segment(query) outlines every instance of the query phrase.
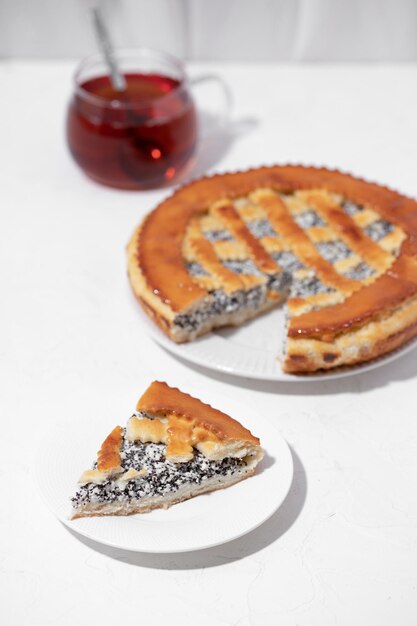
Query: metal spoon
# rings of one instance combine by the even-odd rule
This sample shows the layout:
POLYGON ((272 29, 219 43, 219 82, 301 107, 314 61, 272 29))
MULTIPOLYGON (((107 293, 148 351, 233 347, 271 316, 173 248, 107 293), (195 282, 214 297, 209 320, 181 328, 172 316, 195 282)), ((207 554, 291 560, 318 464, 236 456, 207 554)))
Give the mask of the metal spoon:
POLYGON ((112 44, 99 7, 91 8, 94 29, 99 47, 103 55, 109 70, 112 86, 117 91, 122 92, 126 90, 126 79, 120 71, 114 55, 114 48, 112 44))

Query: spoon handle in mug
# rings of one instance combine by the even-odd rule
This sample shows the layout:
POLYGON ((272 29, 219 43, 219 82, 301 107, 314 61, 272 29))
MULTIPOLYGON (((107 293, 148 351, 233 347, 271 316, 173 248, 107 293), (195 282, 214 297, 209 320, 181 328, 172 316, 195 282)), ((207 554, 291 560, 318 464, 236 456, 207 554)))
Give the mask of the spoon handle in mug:
POLYGON ((117 91, 126 91, 126 81, 122 73, 120 72, 115 59, 114 50, 106 27, 99 8, 97 6, 91 9, 94 29, 99 47, 109 68, 112 86, 117 91))

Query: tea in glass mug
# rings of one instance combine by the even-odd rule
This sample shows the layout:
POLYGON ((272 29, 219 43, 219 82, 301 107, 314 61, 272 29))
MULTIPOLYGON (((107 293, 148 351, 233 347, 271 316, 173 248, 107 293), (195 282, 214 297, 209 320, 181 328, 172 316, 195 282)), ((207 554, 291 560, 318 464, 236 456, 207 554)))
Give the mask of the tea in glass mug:
POLYGON ((178 179, 191 164, 196 149, 198 132, 196 107, 190 90, 190 85, 182 63, 168 54, 147 49, 119 50, 117 56, 119 67, 126 80, 126 90, 116 91, 112 86, 107 68, 100 54, 93 55, 83 61, 76 72, 74 90, 68 110, 67 121, 67 139, 70 151, 75 161, 89 177, 102 184, 123 189, 145 189, 161 187, 178 179))

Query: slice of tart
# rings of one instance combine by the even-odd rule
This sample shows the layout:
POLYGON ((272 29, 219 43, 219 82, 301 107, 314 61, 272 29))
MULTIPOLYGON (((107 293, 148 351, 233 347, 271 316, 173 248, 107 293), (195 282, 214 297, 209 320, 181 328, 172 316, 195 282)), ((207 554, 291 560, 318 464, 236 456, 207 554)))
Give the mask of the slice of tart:
POLYGON ((175 343, 187 342, 224 325, 239 325, 284 302, 288 321, 282 364, 285 372, 306 373, 364 362, 397 348, 417 334, 417 202, 396 192, 337 171, 297 166, 275 166, 199 179, 179 189, 152 211, 135 231, 128 246, 128 270, 133 292, 148 315, 175 343))
POLYGON ((252 475, 264 454, 258 439, 238 422, 226 414, 175 388, 169 387, 166 383, 154 381, 140 399, 134 412, 125 429, 117 425, 102 444, 92 468, 87 470, 81 475, 76 493, 72 500, 73 512, 72 519, 88 516, 115 515, 128 515, 163 508, 201 494, 230 486, 252 475))

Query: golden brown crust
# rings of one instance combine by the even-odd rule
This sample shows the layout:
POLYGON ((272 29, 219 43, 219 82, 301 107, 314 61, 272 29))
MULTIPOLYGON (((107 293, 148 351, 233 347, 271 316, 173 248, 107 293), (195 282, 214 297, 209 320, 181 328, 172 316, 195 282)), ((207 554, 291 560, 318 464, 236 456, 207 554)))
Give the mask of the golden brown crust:
POLYGON ((401 346, 417 334, 417 295, 403 303, 388 316, 383 319, 372 320, 358 328, 352 328, 349 332, 337 335, 331 342, 327 342, 322 339, 308 338, 297 339, 289 338, 287 354, 283 366, 286 372, 313 372, 319 369, 328 369, 342 365, 352 365, 373 359, 401 346))
POLYGON ((255 263, 259 269, 266 273, 275 273, 281 270, 276 262, 272 259, 259 242, 251 233, 241 218, 235 207, 229 201, 213 204, 212 212, 219 217, 238 240, 243 244, 247 251, 249 256, 255 263))
POLYGON ((90 483, 101 484, 105 482, 108 478, 107 472, 96 469, 88 469, 83 472, 78 481, 79 484, 82 485, 90 483))
POLYGON ((337 273, 333 266, 319 254, 309 238, 304 232, 302 228, 297 225, 291 217, 287 208, 283 200, 276 194, 270 191, 266 191, 262 190, 253 194, 257 201, 265 210, 272 225, 276 227, 303 263, 314 270, 317 275, 323 282, 344 292, 349 293, 360 288, 361 284, 356 281, 344 277, 337 273))
POLYGON ((321 310, 311 311, 294 318, 290 322, 288 332, 289 337, 312 337, 321 338, 326 341, 331 341, 336 335, 348 332, 354 328, 364 325, 372 319, 383 316, 417 293, 417 262, 413 257, 403 256, 396 260, 388 272, 382 275, 367 287, 353 294, 341 303, 321 310))
MULTIPOLYGON (((375 341, 370 349, 359 349, 356 355, 343 361, 342 366, 350 366, 354 365, 375 359, 403 346, 417 335, 417 321, 392 334, 375 341)), ((284 371, 288 373, 303 373, 307 374, 317 372, 317 370, 330 369, 333 367, 332 362, 317 362, 317 355, 312 358, 306 354, 301 355, 288 355, 285 360, 283 367, 284 371)), ((330 347, 329 355, 334 355, 334 349, 330 347)), ((339 355, 336 349, 336 356, 340 356, 339 355)))
POLYGON ((148 285, 153 293, 164 303, 169 305, 174 311, 189 307, 207 293, 191 280, 185 267, 181 249, 183 239, 188 223, 195 211, 189 207, 179 211, 175 205, 168 204, 167 208, 163 210, 162 205, 155 211, 149 214, 145 220, 139 233, 136 252, 139 266, 148 285), (163 223, 165 228, 160 229, 163 223))
POLYGON ((193 458, 192 434, 193 434, 193 421, 180 417, 177 415, 170 415, 168 419, 168 442, 166 452, 166 458, 175 462, 187 462, 193 458))
POLYGON ((300 194, 327 222, 340 237, 344 241, 372 267, 377 270, 384 269, 392 264, 392 257, 371 239, 367 237, 351 217, 343 211, 341 207, 331 200, 328 195, 321 191, 308 191, 300 194))
POLYGON ((194 259, 201 264, 203 268, 208 270, 217 280, 216 288, 222 288, 228 293, 242 289, 244 285, 240 277, 230 270, 229 270, 222 264, 213 247, 202 235, 197 225, 192 230, 186 240, 186 245, 188 245, 191 253, 193 253, 194 259))
POLYGON ((138 250, 138 242, 141 230, 139 226, 134 232, 127 246, 128 262, 128 274, 134 295, 138 301, 150 316, 154 318, 164 331, 168 327, 174 316, 173 310, 165 303, 161 299, 147 284, 139 263, 138 250))
MULTIPOLYGON (((337 291, 329 294, 290 298, 288 305, 292 318, 288 329, 291 342, 308 337, 332 341, 339 336, 366 325, 377 319, 387 319, 396 307, 415 296, 415 284, 413 266, 417 251, 417 203, 393 190, 335 171, 297 166, 275 166, 201 179, 180 189, 162 203, 146 219, 141 229, 136 231, 129 246, 129 275, 135 295, 163 331, 176 341, 190 340, 215 326, 227 323, 226 317, 218 323, 206 324, 197 332, 185 333, 173 327, 176 314, 196 309, 208 297, 208 290, 220 289, 230 294, 240 286, 244 290, 256 284, 255 277, 232 273, 223 264, 224 260, 241 259, 243 249, 265 275, 279 270, 279 264, 269 256, 275 251, 287 250, 294 251, 301 261, 314 272, 323 284, 337 291), (197 260, 210 265, 210 276, 194 277, 189 274, 184 259, 184 243, 187 231, 193 219, 215 230, 221 221, 237 240, 209 243, 203 238, 196 243, 191 240, 197 260), (353 252, 349 258, 330 263, 318 253, 315 244, 330 241, 340 238, 353 252), (265 211, 272 225, 276 224, 283 236, 275 239, 271 237, 255 239, 245 225, 245 220, 262 219, 265 211), (293 220, 294 214, 305 209, 307 203, 325 220, 326 225, 313 227, 306 234, 293 220), (384 218, 395 225, 394 230, 376 244, 363 230, 376 219, 384 218), (362 261, 375 270, 373 275, 360 281, 343 275, 362 261), (360 214, 350 215, 339 206, 341 197, 365 208, 360 214)), ((315 360, 316 367, 334 367, 340 364, 329 348, 326 364, 320 357, 315 360)), ((294 354, 293 371, 303 371, 305 365, 301 354, 294 354)), ((372 351, 362 351, 361 360, 367 360, 372 351)), ((262 276, 257 278, 259 284, 266 282, 262 276)), ((304 354, 304 362, 312 360, 304 354)))
POLYGON ((368 204, 388 219, 393 219, 409 233, 417 236, 417 222, 416 205, 414 201, 384 187, 355 178, 347 174, 335 171, 298 166, 273 166, 231 174, 219 175, 199 180, 181 188, 157 207, 146 219, 137 239, 138 247, 138 260, 147 284, 154 294, 177 311, 189 306, 205 294, 189 276, 184 266, 181 247, 186 228, 191 218, 207 209, 209 205, 222 198, 235 198, 247 194, 260 187, 269 187, 281 191, 293 191, 301 189, 324 189, 342 195, 359 204, 368 204), (166 280, 166 275, 170 275, 170 281, 166 280))
MULTIPOLYGON (((209 274, 209 276, 199 276, 194 279, 202 288, 209 289, 222 289, 225 293, 230 294, 236 291, 248 289, 266 281, 259 276, 239 275, 228 269, 222 262, 223 259, 242 258, 241 250, 243 250, 243 258, 246 258, 245 248, 242 242, 238 241, 220 241, 215 243, 211 243, 204 238, 199 221, 194 218, 191 221, 186 233, 183 246, 183 253, 187 261, 197 261, 209 274)), ((275 270, 280 269, 274 264, 275 270)), ((266 255, 264 249, 262 254, 266 255)))
POLYGON ((151 414, 177 415, 187 420, 192 420, 196 425, 213 432, 219 439, 242 440, 259 446, 259 439, 255 437, 237 421, 226 414, 175 388, 171 388, 164 382, 154 381, 138 401, 136 410, 151 414))
POLYGON ((168 426, 167 423, 160 420, 154 420, 132 416, 127 423, 126 436, 127 440, 132 442, 139 441, 146 443, 150 442, 155 443, 166 443, 168 434, 167 431, 168 426))
POLYGON ((106 472, 117 469, 120 465, 120 450, 122 442, 123 430, 120 426, 116 426, 103 443, 97 454, 97 468, 99 471, 106 472))

